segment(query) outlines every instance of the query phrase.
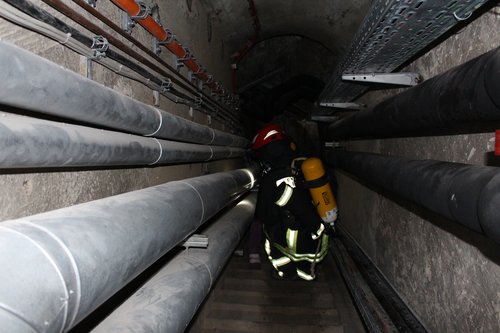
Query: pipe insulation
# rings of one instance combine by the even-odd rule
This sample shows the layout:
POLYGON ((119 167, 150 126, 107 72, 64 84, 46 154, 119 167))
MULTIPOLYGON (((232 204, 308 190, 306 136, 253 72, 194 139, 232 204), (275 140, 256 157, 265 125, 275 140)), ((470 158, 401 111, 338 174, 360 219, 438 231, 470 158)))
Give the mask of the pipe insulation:
POLYGON ((126 301, 115 310, 91 332, 96 333, 164 332, 172 333, 184 331, 199 307, 210 290, 247 229, 253 217, 256 199, 255 193, 238 203, 235 207, 222 216, 210 226, 200 233, 208 236, 209 244, 208 249, 191 248, 178 255, 173 259, 126 301))
POLYGON ((326 161, 336 168, 341 169, 361 180, 408 200, 486 236, 500 244, 500 168, 495 167, 479 166, 431 160, 412 160, 401 157, 391 157, 374 154, 342 151, 331 151, 326 154, 326 161))
MULTIPOLYGON (((117 73, 142 83, 177 103, 181 103, 192 106, 204 113, 213 113, 214 109, 207 104, 208 100, 204 98, 198 103, 198 93, 194 98, 180 92, 174 85, 167 90, 160 87, 162 80, 166 80, 171 76, 160 68, 148 61, 124 44, 58 0, 42 0, 55 8, 98 36, 104 37, 112 46, 116 47, 126 54, 137 60, 138 64, 130 61, 108 47, 104 56, 96 57, 92 48, 93 40, 55 17, 48 12, 24 0, 4 0, 11 5, 0 3, 0 15, 16 24, 37 32, 57 41, 88 58, 90 58, 117 73), (142 65, 146 65, 156 73, 152 73, 142 65), (209 111, 205 110, 205 106, 209 111)), ((215 116, 225 122, 228 116, 235 122, 234 115, 219 111, 215 116)), ((173 77, 172 82, 188 90, 191 90, 173 77)), ((222 111, 226 110, 220 105, 222 111)), ((131 39, 135 41, 135 39, 127 35, 131 39)))
POLYGON ((0 112, 0 168, 21 168, 95 166, 152 165, 156 165, 189 162, 200 162, 219 159, 244 157, 245 149, 225 146, 212 146, 170 141, 74 125, 55 122, 0 112))
POLYGON ((488 122, 500 122, 500 48, 497 48, 405 91, 378 104, 373 109, 359 112, 333 124, 328 127, 328 138, 334 140, 373 137, 388 137, 450 133, 450 131, 467 131, 474 130, 478 126, 488 125, 488 122))
POLYGON ((0 71, 4 77, 0 83, 0 104, 7 106, 24 109, 38 113, 78 121, 97 126, 153 137, 196 143, 240 147, 248 146, 248 139, 220 131, 179 117, 132 99, 102 85, 55 64, 14 45, 0 41, 0 71))
POLYGON ((4 332, 66 332, 149 266, 231 202, 253 186, 257 169, 241 169, 232 171, 219 173, 177 181, 15 220, 0 223, 0 301, 0 321, 4 332))

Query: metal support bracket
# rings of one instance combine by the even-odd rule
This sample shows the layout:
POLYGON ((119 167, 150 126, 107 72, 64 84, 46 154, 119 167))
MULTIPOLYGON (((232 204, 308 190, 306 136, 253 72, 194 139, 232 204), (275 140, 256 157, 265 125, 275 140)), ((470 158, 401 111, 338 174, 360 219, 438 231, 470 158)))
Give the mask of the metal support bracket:
POLYGON ((161 25, 161 20, 159 11, 159 7, 157 3, 156 3, 149 7, 150 14, 154 21, 161 25))
POLYGON ((132 32, 133 27, 134 28, 136 24, 134 20, 133 21, 126 11, 122 11, 121 14, 121 26, 124 31, 129 34, 133 33, 132 32))
POLYGON ((94 52, 92 59, 98 59, 102 57, 106 57, 106 52, 109 48, 109 43, 105 37, 99 35, 93 37, 93 41, 91 47, 91 48, 94 52))
POLYGON ((160 92, 155 90, 153 92, 153 104, 155 107, 159 107, 160 105, 160 92))
POLYGON ((91 80, 93 79, 93 60, 90 58, 86 58, 86 77, 91 80))
POLYGON ((140 1, 135 1, 136 3, 139 7, 139 12, 134 16, 130 16, 131 19, 135 21, 140 20, 147 18, 150 14, 151 11, 149 6, 147 6, 144 2, 140 1))
MULTIPOLYGON (((149 13, 155 22, 161 25, 160 21, 161 21, 159 12, 159 8, 157 4, 153 4, 153 5, 149 7, 149 13)), ((152 51, 157 55, 161 54, 161 49, 159 40, 155 37, 152 37, 152 51)))
POLYGON ((167 36, 167 38, 163 41, 158 41, 159 45, 163 45, 171 43, 176 40, 177 40, 175 35, 167 28, 167 29, 163 30, 166 32, 167 36))
POLYGON ((203 99, 202 101, 202 97, 201 95, 199 96, 194 98, 195 103, 194 106, 194 107, 198 109, 201 108, 202 103, 203 99))
POLYGON ((322 107, 337 108, 341 109, 354 110, 360 110, 360 109, 365 107, 365 105, 357 103, 347 102, 343 102, 339 103, 335 102, 321 102, 320 105, 322 107))
POLYGON ((96 7, 97 1, 98 0, 85 0, 86 3, 94 8, 96 7))
POLYGON ((333 142, 325 142, 324 145, 325 148, 337 148, 343 146, 343 144, 342 143, 335 141, 331 141, 333 142))
POLYGON ((187 239, 182 243, 179 245, 186 248, 186 249, 193 248, 207 248, 209 243, 208 238, 206 235, 197 234, 193 234, 187 239))
POLYGON ((185 53, 184 57, 180 58, 177 58, 176 56, 176 60, 175 62, 177 70, 179 70, 179 68, 184 66, 184 62, 192 58, 193 56, 192 57, 190 50, 187 48, 185 47, 183 48, 186 53, 185 53))
POLYGON ((206 85, 210 84, 214 81, 213 76, 214 75, 208 75, 208 78, 206 82, 205 83, 206 85))
POLYGON ((323 122, 327 123, 334 122, 340 119, 340 117, 336 116, 328 116, 312 115, 311 118, 312 121, 323 122))
POLYGON ((344 73, 342 76, 342 80, 345 81, 377 83, 389 84, 405 86, 414 86, 421 82, 422 78, 420 74, 416 73, 406 72, 399 73, 358 73, 354 74, 344 73))
POLYGON ((155 37, 152 37, 152 51, 157 55, 159 55, 161 53, 161 49, 159 40, 155 37))
POLYGON ((172 57, 174 65, 176 70, 179 71, 184 65, 185 64, 178 60, 180 59, 174 54, 172 54, 172 57))
POLYGON ((161 86, 160 88, 162 93, 170 91, 170 90, 173 86, 172 80, 169 78, 167 78, 162 80, 161 86))

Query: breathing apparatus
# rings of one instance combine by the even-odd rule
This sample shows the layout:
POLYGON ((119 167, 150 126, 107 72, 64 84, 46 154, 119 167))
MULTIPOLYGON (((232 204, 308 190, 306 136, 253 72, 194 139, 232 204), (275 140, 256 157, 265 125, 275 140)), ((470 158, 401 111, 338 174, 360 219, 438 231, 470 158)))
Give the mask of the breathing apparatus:
MULTIPOLYGON (((338 211, 336 201, 330 184, 321 160, 315 157, 310 158, 300 158, 293 160, 291 167, 295 174, 299 174, 295 163, 301 161, 300 167, 305 181, 305 186, 308 188, 318 213, 325 225, 332 230, 338 215, 338 211)), ((289 140, 283 130, 278 125, 272 124, 265 127, 257 133, 252 142, 252 150, 257 150, 275 141, 289 140)), ((293 146, 290 146, 290 149, 295 150, 293 146)))
POLYGON ((308 187, 315 206, 319 215, 325 224, 333 228, 334 222, 336 221, 338 214, 337 204, 330 185, 329 181, 322 163, 320 159, 315 157, 308 158, 301 164, 301 169, 305 179, 305 185, 308 187))

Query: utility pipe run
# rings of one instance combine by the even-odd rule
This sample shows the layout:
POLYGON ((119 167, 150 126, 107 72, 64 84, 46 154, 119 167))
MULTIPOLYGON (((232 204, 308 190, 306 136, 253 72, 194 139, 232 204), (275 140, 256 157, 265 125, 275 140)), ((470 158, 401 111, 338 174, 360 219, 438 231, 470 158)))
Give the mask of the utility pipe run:
POLYGON ((216 101, 210 96, 197 87, 190 81, 184 76, 179 73, 176 69, 171 66, 158 55, 153 52, 132 36, 126 32, 120 27, 104 15, 102 14, 91 6, 84 0, 73 0, 73 2, 102 22, 116 33, 128 40, 141 50, 146 53, 155 60, 169 70, 181 80, 203 95, 205 101, 206 101, 213 107, 219 108, 223 110, 228 111, 223 105, 216 101))
POLYGON ((256 201, 256 194, 252 194, 240 202, 232 209, 203 231, 196 232, 208 236, 209 245, 207 249, 190 248, 178 255, 173 259, 126 301, 112 313, 91 332, 95 333, 168 332, 168 333, 183 332, 217 279, 227 261, 234 251, 252 220, 256 201))
POLYGON ((0 84, 0 104, 44 114, 80 121, 101 127, 105 127, 138 134, 160 138, 197 143, 241 147, 245 147, 249 144, 247 139, 210 128, 171 114, 137 101, 42 58, 16 46, 0 41, 0 70, 2 77, 0 84))
POLYGON ((0 320, 3 332, 66 332, 139 274, 232 201, 253 186, 256 169, 242 169, 233 171, 213 174, 164 184, 28 217, 0 223, 0 320))
POLYGON ((331 151, 326 154, 327 162, 336 168, 341 169, 358 178, 424 207, 447 218, 488 237, 500 244, 500 168, 495 167, 477 166, 430 160, 412 160, 401 157, 391 157, 374 154, 340 151, 331 151))
POLYGON ((218 159, 242 157, 246 153, 243 149, 224 146, 211 146, 169 141, 80 126, 61 123, 4 113, 0 113, 0 168, 21 168, 95 166, 152 165, 156 165, 187 162, 198 162, 218 159))
POLYGON ((373 137, 385 137, 440 134, 446 134, 452 131, 466 131, 475 130, 476 126, 488 125, 494 129, 494 122, 500 122, 500 48, 497 48, 403 92, 380 103, 371 110, 362 111, 329 126, 327 135, 329 139, 334 140, 373 137))
POLYGON ((142 8, 135 0, 110 0, 117 6, 124 11, 138 23, 155 37, 163 45, 191 70, 195 75, 216 93, 221 93, 223 90, 220 84, 218 84, 212 80, 210 75, 203 71, 201 67, 187 49, 180 44, 172 33, 168 29, 164 29, 162 25, 154 20, 150 13, 144 12, 145 8, 142 8), (145 18, 138 18, 142 15, 145 18))

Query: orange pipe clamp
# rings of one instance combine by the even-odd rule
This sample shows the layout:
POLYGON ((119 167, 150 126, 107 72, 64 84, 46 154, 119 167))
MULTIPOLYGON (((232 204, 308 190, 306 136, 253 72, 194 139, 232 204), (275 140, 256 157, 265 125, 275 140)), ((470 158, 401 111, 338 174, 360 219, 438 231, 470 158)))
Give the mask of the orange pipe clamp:
POLYGON ((141 2, 138 3, 133 0, 110 0, 117 6, 124 11, 128 13, 128 15, 149 32, 163 45, 191 70, 201 80, 206 83, 210 88, 214 89, 218 88, 213 82, 209 82, 212 78, 204 72, 186 48, 185 48, 176 40, 171 32, 164 29, 162 25, 154 20, 152 16, 150 15, 147 7, 141 2))

